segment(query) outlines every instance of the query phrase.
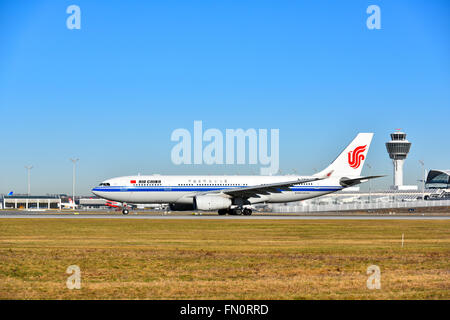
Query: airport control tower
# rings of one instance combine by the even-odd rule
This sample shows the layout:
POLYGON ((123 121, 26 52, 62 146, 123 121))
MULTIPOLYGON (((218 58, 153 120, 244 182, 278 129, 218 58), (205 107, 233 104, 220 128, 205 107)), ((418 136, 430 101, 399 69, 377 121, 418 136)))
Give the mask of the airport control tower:
POLYGON ((403 165, 406 158, 410 150, 411 144, 406 138, 406 133, 397 130, 396 132, 390 134, 392 140, 386 143, 386 147, 390 157, 393 161, 394 169, 394 183, 393 188, 398 190, 407 188, 403 188, 403 165))

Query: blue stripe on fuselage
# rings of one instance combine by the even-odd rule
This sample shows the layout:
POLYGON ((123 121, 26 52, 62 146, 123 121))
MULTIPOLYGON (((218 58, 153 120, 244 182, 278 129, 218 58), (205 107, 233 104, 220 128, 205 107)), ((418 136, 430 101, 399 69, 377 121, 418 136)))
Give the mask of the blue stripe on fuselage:
MULTIPOLYGON (((199 186, 195 187, 191 186, 151 186, 142 187, 124 186, 120 186, 116 187, 96 187, 91 191, 106 192, 174 192, 211 191, 224 190, 238 188, 245 188, 245 186, 221 187, 212 187, 204 186, 206 187, 199 186)), ((337 191, 343 189, 342 187, 334 186, 325 186, 307 187, 293 186, 295 187, 290 187, 290 191, 337 191)), ((286 190, 279 190, 282 191, 288 191, 286 190)))

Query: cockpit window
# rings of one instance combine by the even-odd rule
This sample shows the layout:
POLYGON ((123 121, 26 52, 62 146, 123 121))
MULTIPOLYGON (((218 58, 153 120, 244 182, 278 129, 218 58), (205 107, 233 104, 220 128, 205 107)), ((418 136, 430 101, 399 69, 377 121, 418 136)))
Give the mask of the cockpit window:
POLYGON ((100 183, 99 186, 110 186, 110 183, 100 183))

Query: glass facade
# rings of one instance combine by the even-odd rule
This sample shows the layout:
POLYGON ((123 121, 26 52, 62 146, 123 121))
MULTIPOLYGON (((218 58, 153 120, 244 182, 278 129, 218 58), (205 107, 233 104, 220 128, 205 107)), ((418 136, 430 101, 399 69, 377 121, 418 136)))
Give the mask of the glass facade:
POLYGON ((450 170, 442 171, 444 170, 430 170, 427 177, 426 182, 426 187, 429 188, 442 188, 449 189, 450 187, 450 170))
POLYGON ((401 132, 395 132, 397 133, 393 133, 390 135, 392 140, 394 141, 399 140, 406 140, 406 134, 401 132))

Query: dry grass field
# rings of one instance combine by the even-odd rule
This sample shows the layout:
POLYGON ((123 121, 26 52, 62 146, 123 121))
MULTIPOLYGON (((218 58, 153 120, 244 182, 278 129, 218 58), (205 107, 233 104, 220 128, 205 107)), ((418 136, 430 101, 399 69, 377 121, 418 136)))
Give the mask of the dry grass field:
POLYGON ((450 221, 417 221, 295 220, 287 221, 265 220, 150 220, 61 219, 1 219, 0 224, 0 299, 450 299, 450 221), (66 267, 77 264, 81 269, 81 290, 66 289, 66 267), (366 285, 368 265, 377 264, 381 270, 381 290, 369 290, 366 285), (402 232, 405 236, 404 248, 400 247, 402 232))

